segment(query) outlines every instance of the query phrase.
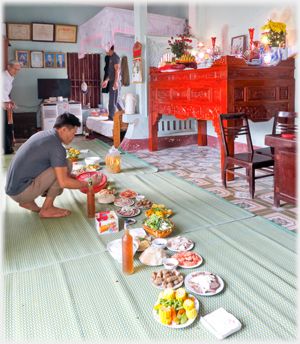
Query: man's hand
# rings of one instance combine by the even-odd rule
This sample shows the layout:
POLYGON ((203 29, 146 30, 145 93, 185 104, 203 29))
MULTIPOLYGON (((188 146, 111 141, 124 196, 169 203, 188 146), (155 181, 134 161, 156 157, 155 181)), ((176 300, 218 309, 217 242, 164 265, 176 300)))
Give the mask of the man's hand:
POLYGON ((18 108, 17 104, 15 102, 11 101, 10 103, 12 110, 17 110, 18 108))
POLYGON ((113 85, 113 87, 115 90, 118 89, 118 85, 116 81, 115 81, 113 85))
POLYGON ((105 80, 102 84, 102 88, 105 88, 107 86, 108 80, 105 80))
POLYGON ((103 176, 102 172, 101 174, 96 173, 98 174, 94 174, 92 177, 92 185, 94 186, 98 185, 102 182, 103 176))
POLYGON ((2 102, 2 106, 4 110, 6 110, 10 108, 10 103, 8 102, 2 102))

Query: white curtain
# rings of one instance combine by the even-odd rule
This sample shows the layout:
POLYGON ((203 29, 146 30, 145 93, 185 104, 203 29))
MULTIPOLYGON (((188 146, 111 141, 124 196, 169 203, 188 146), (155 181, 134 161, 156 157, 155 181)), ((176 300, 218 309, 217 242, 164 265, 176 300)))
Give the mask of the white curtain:
MULTIPOLYGON (((134 11, 115 8, 106 7, 85 23, 79 26, 78 37, 79 48, 78 57, 82 59, 88 51, 89 47, 96 47, 105 49, 109 49, 113 44, 117 50, 132 50, 135 42, 134 39, 134 11)), ((147 13, 148 34, 155 35, 161 35, 170 36, 184 33, 186 28, 186 23, 184 19, 147 13)))

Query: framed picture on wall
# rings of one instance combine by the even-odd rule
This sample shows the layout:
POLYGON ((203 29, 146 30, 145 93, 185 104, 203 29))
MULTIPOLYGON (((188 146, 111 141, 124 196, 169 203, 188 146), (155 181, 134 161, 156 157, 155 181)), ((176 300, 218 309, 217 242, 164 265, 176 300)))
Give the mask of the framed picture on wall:
POLYGON ((55 66, 55 53, 47 52, 45 52, 44 55, 44 68, 54 68, 55 66))
POLYGON ((243 54, 245 50, 245 45, 246 37, 245 35, 241 35, 241 36, 232 37, 231 42, 231 53, 234 54, 243 54))
POLYGON ((15 23, 6 23, 6 34, 8 39, 11 40, 19 40, 30 41, 31 39, 31 24, 15 23))
POLYGON ((30 51, 28 50, 15 50, 15 58, 20 64, 22 69, 23 68, 29 68, 30 64, 30 51))
POLYGON ((32 41, 49 42, 54 42, 54 24, 46 23, 31 23, 32 27, 32 41))
POLYGON ((34 68, 43 68, 43 59, 44 61, 43 52, 41 51, 31 51, 31 67, 34 68))
POLYGON ((55 42, 70 43, 77 43, 77 25, 65 25, 55 24, 55 42))
POLYGON ((66 68, 66 54, 64 53, 55 53, 55 67, 58 68, 66 68))

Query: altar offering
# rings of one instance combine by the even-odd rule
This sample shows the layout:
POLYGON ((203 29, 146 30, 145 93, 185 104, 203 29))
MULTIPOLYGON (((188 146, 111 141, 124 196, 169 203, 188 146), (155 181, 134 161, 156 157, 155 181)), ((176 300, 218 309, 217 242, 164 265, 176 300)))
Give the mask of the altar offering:
POLYGON ((107 212, 97 213, 95 215, 95 226, 98 234, 105 234, 119 231, 118 221, 118 217, 115 211, 105 211, 107 212))

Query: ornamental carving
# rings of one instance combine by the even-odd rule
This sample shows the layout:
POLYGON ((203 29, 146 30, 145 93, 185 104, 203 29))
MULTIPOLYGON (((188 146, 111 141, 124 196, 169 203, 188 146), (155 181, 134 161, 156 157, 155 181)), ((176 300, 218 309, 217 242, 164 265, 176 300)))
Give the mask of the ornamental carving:
POLYGON ((276 100, 276 87, 249 87, 248 90, 248 99, 249 101, 258 100, 276 100))
POLYGON ((188 90, 186 89, 173 89, 172 92, 172 98, 175 100, 179 99, 180 100, 188 100, 188 90))
POLYGON ((235 87, 234 90, 234 101, 244 101, 244 88, 242 87, 238 87, 240 88, 235 87))
POLYGON ((274 117, 276 111, 289 111, 288 108, 288 103, 274 103, 272 104, 267 104, 254 106, 248 105, 250 106, 235 106, 234 111, 235 112, 245 112, 250 120, 254 122, 258 122, 267 121, 274 117))
POLYGON ((213 92, 213 101, 216 103, 221 103, 221 98, 222 100, 221 96, 222 94, 221 89, 215 89, 214 87, 213 92))
POLYGON ((157 89, 157 99, 165 99, 170 100, 170 89, 157 89))
POLYGON ((282 100, 287 100, 288 98, 288 88, 286 87, 280 87, 279 92, 279 99, 282 100))
POLYGON ((211 100, 211 93, 209 88, 191 88, 191 94, 190 99, 198 99, 203 101, 207 101, 211 100))

